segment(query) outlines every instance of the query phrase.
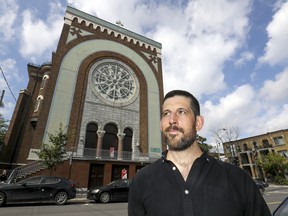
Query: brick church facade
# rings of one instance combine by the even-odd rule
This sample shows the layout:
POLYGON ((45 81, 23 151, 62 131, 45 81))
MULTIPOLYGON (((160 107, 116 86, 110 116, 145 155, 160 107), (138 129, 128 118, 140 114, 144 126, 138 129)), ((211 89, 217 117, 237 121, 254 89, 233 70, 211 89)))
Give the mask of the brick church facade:
MULTIPOLYGON (((121 177, 122 170, 127 170, 128 178, 133 178, 137 170, 159 158, 164 148, 159 126, 163 96, 163 87, 161 57, 161 44, 157 42, 130 31, 120 26, 112 24, 68 6, 65 14, 63 27, 56 52, 52 53, 51 63, 44 63, 40 66, 38 65, 28 64, 29 82, 26 89, 21 91, 13 114, 5 140, 5 146, 1 154, 0 164, 3 168, 12 169, 39 160, 36 153, 44 142, 49 144, 48 134, 54 134, 61 126, 68 135, 67 148, 69 158, 62 164, 57 166, 52 174, 70 178, 84 187, 90 188, 97 185, 101 185, 121 177)), ((48 170, 41 170, 36 174, 48 174, 48 170)))

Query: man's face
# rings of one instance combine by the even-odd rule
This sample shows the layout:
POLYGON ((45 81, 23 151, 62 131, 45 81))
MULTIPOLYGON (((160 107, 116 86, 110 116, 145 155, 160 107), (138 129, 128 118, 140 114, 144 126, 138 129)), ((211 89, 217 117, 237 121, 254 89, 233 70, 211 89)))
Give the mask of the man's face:
POLYGON ((186 97, 182 96, 175 96, 167 99, 164 103, 162 109, 162 116, 160 124, 161 130, 164 135, 165 142, 168 146, 170 150, 176 151, 180 151, 184 150, 188 148, 195 142, 196 138, 196 126, 195 117, 190 107, 190 99, 186 97))

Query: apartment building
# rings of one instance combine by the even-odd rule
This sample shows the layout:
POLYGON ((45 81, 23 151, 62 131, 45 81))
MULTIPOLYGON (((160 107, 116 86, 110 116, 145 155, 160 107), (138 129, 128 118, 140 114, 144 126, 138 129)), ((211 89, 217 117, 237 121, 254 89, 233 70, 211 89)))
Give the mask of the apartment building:
POLYGON ((264 134, 237 140, 223 143, 224 153, 227 159, 230 163, 236 164, 243 169, 248 172, 251 177, 255 179, 266 179, 266 175, 263 170, 258 167, 256 163, 257 159, 261 159, 265 157, 269 152, 273 152, 278 153, 284 157, 288 159, 288 129, 278 130, 279 131, 268 132, 264 134))

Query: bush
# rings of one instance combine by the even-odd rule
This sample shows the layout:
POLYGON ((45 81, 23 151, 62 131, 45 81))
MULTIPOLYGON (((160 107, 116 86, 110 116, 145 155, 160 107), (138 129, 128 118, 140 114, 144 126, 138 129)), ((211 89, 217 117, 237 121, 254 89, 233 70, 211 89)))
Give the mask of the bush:
POLYGON ((288 180, 284 178, 281 176, 275 176, 274 179, 275 184, 282 185, 288 185, 288 180))

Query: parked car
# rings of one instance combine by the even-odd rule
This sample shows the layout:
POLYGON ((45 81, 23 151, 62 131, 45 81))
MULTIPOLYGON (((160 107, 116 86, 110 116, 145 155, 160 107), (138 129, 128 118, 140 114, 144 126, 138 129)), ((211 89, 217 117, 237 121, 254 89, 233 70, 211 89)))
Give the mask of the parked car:
POLYGON ((97 202, 105 203, 117 201, 128 201, 129 188, 131 183, 131 180, 127 179, 121 179, 110 182, 108 185, 97 187, 87 191, 87 199, 89 200, 93 200, 97 202))
POLYGON ((5 184, 0 184, 0 206, 10 203, 20 203, 27 202, 25 203, 34 202, 53 202, 57 205, 61 205, 65 204, 70 199, 75 198, 76 194, 76 188, 75 184, 71 181, 67 179, 61 177, 49 176, 37 176, 28 178, 17 183, 5 184))
POLYGON ((273 216, 284 216, 288 215, 288 196, 277 208, 273 213, 273 216))
POLYGON ((269 186, 270 185, 266 182, 256 179, 254 180, 262 195, 263 193, 264 195, 265 189, 265 188, 269 186))

